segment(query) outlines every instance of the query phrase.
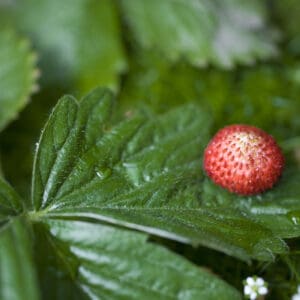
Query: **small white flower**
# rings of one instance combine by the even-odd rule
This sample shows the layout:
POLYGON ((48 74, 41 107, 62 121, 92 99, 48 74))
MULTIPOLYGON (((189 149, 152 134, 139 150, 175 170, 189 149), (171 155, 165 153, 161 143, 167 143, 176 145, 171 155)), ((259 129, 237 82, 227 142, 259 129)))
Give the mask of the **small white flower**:
MULTIPOLYGON (((258 298, 260 296, 266 295, 268 292, 267 284, 263 279, 259 277, 254 276, 252 277, 247 277, 245 281, 244 282, 244 295, 249 299, 254 300, 258 298)), ((299 300, 297 299, 292 299, 295 300, 299 300)))
POLYGON ((248 286, 252 287, 255 283, 255 281, 253 277, 247 277, 246 282, 248 286))
POLYGON ((297 293, 292 296, 291 300, 300 300, 300 284, 297 289, 297 293))
POLYGON ((258 286, 262 286, 266 283, 265 282, 262 278, 258 277, 256 280, 257 287, 258 286))
POLYGON ((255 292, 251 292, 251 295, 250 293, 249 297, 251 300, 255 300, 257 298, 258 294, 255 292))
POLYGON ((263 286, 258 288, 258 293, 261 295, 266 295, 268 292, 268 290, 266 286, 263 286))

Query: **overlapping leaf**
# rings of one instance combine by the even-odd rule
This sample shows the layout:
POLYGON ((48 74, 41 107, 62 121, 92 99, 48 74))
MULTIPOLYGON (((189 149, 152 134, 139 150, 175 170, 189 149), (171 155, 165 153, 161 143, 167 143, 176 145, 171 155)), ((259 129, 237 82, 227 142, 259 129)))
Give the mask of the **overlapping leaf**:
POLYGON ((22 208, 22 203, 19 197, 16 193, 4 180, 4 179, 0 178, 0 227, 2 222, 7 220, 8 216, 12 216, 16 215, 21 212, 22 208))
POLYGON ((54 217, 89 217, 107 222, 141 230, 181 241, 208 246, 244 259, 251 257, 268 260, 273 258, 273 253, 283 253, 286 249, 285 244, 267 228, 238 210, 212 208, 202 205, 203 173, 201 169, 201 153, 208 140, 209 130, 209 115, 194 105, 188 105, 171 111, 158 117, 154 115, 146 117, 135 116, 113 126, 109 121, 112 103, 111 96, 106 90, 98 89, 78 103, 71 97, 64 97, 56 107, 47 123, 40 140, 35 160, 32 195, 35 208, 42 214, 54 217))
POLYGON ((232 0, 196 1, 190 0, 186 1, 178 0, 156 1, 138 0, 125 0, 121 2, 125 17, 137 41, 145 48, 157 48, 164 54, 167 59, 177 60, 184 56, 190 63, 196 66, 212 63, 222 67, 231 68, 237 63, 249 64, 258 59, 271 57, 277 52, 274 43, 274 33, 266 28, 266 24, 264 8, 261 2, 257 1, 232 0))
MULTIPOLYGON (((172 299, 222 299, 226 300, 241 299, 240 295, 231 287, 206 270, 194 266, 182 258, 159 246, 147 242, 147 235, 118 229, 108 226, 78 221, 48 220, 46 224, 49 230, 48 237, 49 244, 61 261, 74 285, 73 290, 78 287, 92 299, 172 299)), ((48 292, 44 297, 49 298, 48 292)), ((53 290, 49 294, 54 295, 53 290)), ((65 292, 70 293, 71 289, 65 292)))
POLYGON ((11 29, 2 28, 0 31, 0 91, 1 89, 0 98, 0 130, 2 130, 9 122, 15 118, 19 112, 27 103, 31 94, 35 87, 35 81, 37 76, 37 72, 35 68, 35 62, 36 58, 34 53, 31 52, 28 41, 23 38, 18 37, 11 29))
MULTIPOLYGON (((33 264, 32 251, 32 241, 25 220, 18 217, 12 219, 0 229, 0 298, 10 300, 26 300, 30 299, 35 300, 39 299, 39 294, 37 284, 37 280, 33 264)), ((2 192, 2 186, 0 189, 2 192)))

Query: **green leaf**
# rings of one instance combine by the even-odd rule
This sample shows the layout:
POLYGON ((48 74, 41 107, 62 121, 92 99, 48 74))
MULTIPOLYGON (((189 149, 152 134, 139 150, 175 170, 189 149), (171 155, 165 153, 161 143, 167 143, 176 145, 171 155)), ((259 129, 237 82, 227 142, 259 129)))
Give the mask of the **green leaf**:
POLYGON ((264 227, 269 229, 277 236, 284 238, 294 238, 300 236, 300 213, 300 191, 299 184, 300 176, 299 167, 287 164, 282 177, 279 182, 275 187, 261 195, 245 197, 237 196, 222 189, 213 184, 210 180, 206 180, 203 185, 202 204, 205 207, 224 210, 224 212, 229 208, 238 210, 249 218, 250 218, 258 222, 264 227))
POLYGON ((196 66, 201 66, 210 63, 227 68, 231 68, 238 63, 247 64, 252 63, 257 59, 264 59, 274 56, 276 52, 274 33, 266 27, 266 16, 265 8, 260 1, 228 0, 175 1, 171 0, 162 1, 156 0, 152 1, 142 0, 121 0, 124 15, 136 39, 141 46, 148 49, 157 48, 169 60, 176 61, 183 57, 196 66))
POLYGON ((5 177, 24 199, 30 208, 30 189, 32 172, 33 156, 35 147, 42 128, 58 98, 64 93, 60 88, 56 87, 47 89, 43 88, 36 94, 34 96, 30 102, 22 112, 21 117, 5 130, 1 133, 0 140, 0 147, 1 165, 3 173, 5 177))
POLYGON ((236 205, 242 210, 247 212, 248 215, 251 215, 262 224, 270 229, 278 235, 284 238, 292 238, 300 236, 300 213, 300 190, 299 186, 300 174, 299 169, 300 168, 288 165, 285 170, 280 182, 276 187, 266 193, 262 196, 250 197, 245 199, 241 199, 236 205))
POLYGON ((147 117, 135 116, 113 126, 110 121, 112 102, 112 95, 104 89, 97 89, 78 103, 71 97, 67 96, 61 99, 51 115, 42 133, 35 159, 32 194, 33 204, 39 215, 58 217, 87 217, 144 231, 184 242, 204 245, 243 259, 254 257, 267 260, 273 258, 273 253, 281 253, 286 251, 285 244, 268 229, 238 211, 202 208, 201 194, 203 178, 201 157, 202 151, 208 140, 210 123, 208 113, 192 104, 174 109, 161 116, 150 115, 147 117))
POLYGON ((48 220, 46 223, 51 233, 49 240, 56 254, 60 259, 75 284, 88 295, 90 299, 192 299, 219 299, 226 300, 241 299, 239 293, 207 270, 196 267, 184 259, 159 246, 147 242, 147 235, 118 229, 108 226, 76 221, 48 220))
POLYGON ((299 146, 300 125, 299 120, 300 108, 299 85, 290 79, 290 66, 263 66, 258 68, 241 70, 235 74, 213 70, 200 73, 184 64, 169 66, 152 54, 140 57, 135 61, 132 72, 125 83, 120 102, 122 112, 131 111, 138 108, 159 112, 165 111, 167 106, 175 106, 197 100, 201 106, 207 106, 211 112, 215 130, 232 123, 248 123, 263 128, 278 138, 286 151, 287 166, 282 179, 275 188, 260 196, 243 198, 229 193, 217 187, 210 180, 206 180, 202 183, 201 208, 220 209, 228 216, 232 213, 233 208, 239 211, 244 215, 272 231, 275 235, 281 238, 294 238, 300 235, 299 219, 300 215, 299 167, 295 166, 294 157, 299 146), (145 102, 139 100, 144 98, 145 102))
MULTIPOLYGON (((135 56, 130 62, 130 72, 125 78, 122 90, 120 91, 119 110, 123 114, 128 114, 140 109, 147 111, 151 111, 155 113, 162 113, 168 110, 189 102, 201 102, 201 106, 208 106, 200 97, 204 86, 209 82, 210 74, 209 70, 202 71, 192 67, 183 62, 171 65, 155 51, 146 51, 141 54, 135 56)), ((227 77, 223 76, 224 82, 227 77)), ((219 71, 221 75, 223 73, 219 71)))
POLYGON ((19 218, 12 218, 8 223, 1 228, 0 237, 0 298, 7 300, 35 300, 39 299, 39 295, 37 287, 37 280, 33 264, 32 251, 30 241, 30 235, 28 231, 26 222, 19 218))
POLYGON ((157 47, 171 60, 177 60, 181 55, 185 55, 194 65, 201 65, 205 64, 211 50, 211 45, 213 41, 213 36, 215 28, 213 11, 211 11, 204 1, 168 1, 143 1, 130 0, 121 2, 125 17, 138 42, 144 47, 148 48, 157 47))
MULTIPOLYGON (((99 173, 101 170, 101 161, 106 163, 105 160, 111 153, 106 153, 106 157, 97 157, 93 151, 98 141, 108 128, 105 128, 106 123, 110 116, 112 108, 112 94, 108 90, 99 88, 89 95, 79 103, 72 96, 66 96, 62 98, 52 113, 37 145, 37 152, 35 157, 32 190, 33 202, 35 209, 42 209, 49 205, 63 186, 64 181, 57 182, 57 176, 63 178, 70 177, 72 182, 68 188, 78 188, 82 183, 98 178, 97 173, 97 168, 99 164, 99 173), (85 162, 80 155, 85 155, 90 159, 85 162), (74 170, 76 176, 72 176, 74 170), (73 168, 77 166, 78 170, 73 168)), ((139 122, 131 122, 128 129, 134 130, 139 122)))
POLYGON ((101 84, 116 88, 118 85, 120 73, 126 69, 126 61, 120 38, 120 32, 116 9, 113 2, 109 0, 104 0, 100 1, 96 0, 87 1, 83 0, 56 0, 50 1, 24 0, 3 12, 6 14, 11 13, 11 22, 16 24, 20 29, 31 37, 35 46, 39 51, 41 55, 41 65, 44 75, 43 77, 44 83, 56 83, 66 85, 72 83, 75 91, 86 92, 95 86, 101 84))
POLYGON ((300 19, 299 21, 300 13, 299 2, 296 0, 287 0, 285 1, 273 0, 273 13, 275 16, 276 20, 282 28, 282 33, 286 40, 288 45, 288 49, 294 54, 299 55, 300 53, 300 19))
POLYGON ((6 220, 9 215, 13 216, 20 212, 22 209, 22 201, 16 193, 4 180, 4 179, 0 178, 0 225, 3 220, 6 220))
POLYGON ((154 52, 137 56, 131 63, 131 71, 124 82, 124 86, 120 95, 120 110, 122 114, 141 109, 161 113, 172 107, 176 107, 185 103, 195 102, 204 107, 210 112, 214 128, 214 132, 228 124, 237 123, 251 124, 264 129, 281 141, 300 135, 300 121, 299 117, 300 111, 300 84, 295 78, 295 74, 290 74, 294 71, 295 64, 264 65, 254 68, 247 68, 234 72, 222 71, 213 69, 207 70, 198 70, 184 63, 180 63, 171 66, 154 52))
MULTIPOLYGON (((212 62, 220 67, 231 68, 237 63, 246 64, 252 64, 259 59, 266 59, 271 58, 277 55, 277 49, 275 43, 278 39, 278 34, 274 29, 267 26, 267 18, 268 6, 261 1, 231 0, 213 0, 215 15, 217 22, 217 27, 213 43, 213 53, 212 62)), ((207 3, 212 3, 208 0, 207 3)))
POLYGON ((16 118, 20 110, 22 110, 29 100, 30 95, 35 88, 35 84, 37 73, 35 66, 36 57, 34 53, 31 52, 28 41, 18 36, 11 29, 2 28, 0 31, 0 88, 1 92, 0 97, 0 131, 11 121, 16 118))

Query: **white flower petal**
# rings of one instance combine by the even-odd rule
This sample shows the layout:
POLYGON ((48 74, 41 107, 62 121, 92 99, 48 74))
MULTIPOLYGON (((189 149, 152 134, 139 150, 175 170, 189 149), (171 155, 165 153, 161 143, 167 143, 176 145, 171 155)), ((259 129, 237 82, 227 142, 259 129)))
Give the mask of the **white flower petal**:
POLYGON ((255 282, 253 278, 254 277, 247 277, 246 281, 247 285, 252 286, 256 283, 255 282))
POLYGON ((300 285, 298 285, 297 292, 299 295, 300 293, 300 285))
POLYGON ((257 286, 262 286, 266 283, 265 282, 262 278, 258 277, 255 282, 257 286))
POLYGON ((244 288, 244 294, 246 295, 250 295, 252 291, 252 288, 250 286, 246 285, 244 288))
POLYGON ((255 300, 257 297, 257 293, 253 291, 250 295, 250 299, 253 300, 255 300))
POLYGON ((300 300, 300 294, 296 294, 292 296, 291 300, 300 300))
POLYGON ((268 288, 264 286, 258 288, 258 293, 261 295, 266 295, 268 292, 268 288))

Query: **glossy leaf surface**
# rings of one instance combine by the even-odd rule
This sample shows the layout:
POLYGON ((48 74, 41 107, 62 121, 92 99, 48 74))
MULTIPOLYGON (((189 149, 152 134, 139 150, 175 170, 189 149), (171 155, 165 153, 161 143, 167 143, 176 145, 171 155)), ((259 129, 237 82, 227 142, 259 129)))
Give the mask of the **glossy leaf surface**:
POLYGON ((50 220, 45 222, 50 231, 49 239, 56 254, 66 268, 73 282, 91 299, 160 299, 199 299, 203 300, 218 299, 226 300, 241 299, 239 293, 211 273, 204 269, 196 267, 184 259, 159 246, 147 242, 147 236, 139 233, 126 231, 109 226, 77 221, 50 220))
POLYGON ((20 218, 12 219, 0 229, 0 295, 1 299, 10 300, 27 300, 29 299, 36 300, 40 299, 38 290, 36 274, 33 263, 32 250, 32 242, 30 234, 29 234, 26 222, 20 218))
POLYGON ((208 140, 210 122, 207 113, 197 106, 192 104, 172 110, 162 115, 134 116, 118 124, 111 124, 110 117, 112 106, 112 95, 104 89, 97 89, 79 102, 68 96, 60 100, 47 123, 40 140, 35 161, 32 196, 35 208, 43 214, 59 217, 87 217, 144 231, 184 242, 208 246, 243 259, 253 257, 264 260, 273 259, 275 253, 282 253, 286 251, 286 247, 280 236, 275 235, 272 230, 239 209, 233 210, 231 204, 225 209, 205 205, 206 200, 203 185, 204 178, 201 166, 201 153, 208 140))

